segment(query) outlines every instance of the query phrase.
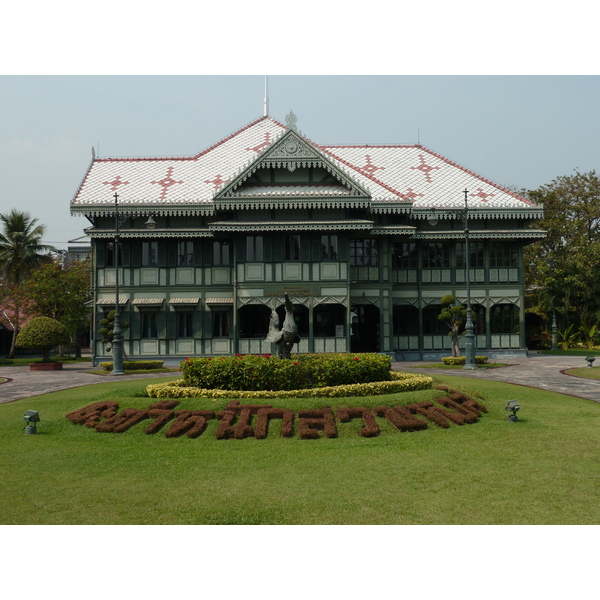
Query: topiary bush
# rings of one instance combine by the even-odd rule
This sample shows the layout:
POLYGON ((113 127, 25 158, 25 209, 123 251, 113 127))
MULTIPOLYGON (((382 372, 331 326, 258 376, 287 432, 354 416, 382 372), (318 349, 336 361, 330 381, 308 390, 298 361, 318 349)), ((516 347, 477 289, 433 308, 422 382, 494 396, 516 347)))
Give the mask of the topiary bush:
POLYGON ((289 398, 340 397, 351 397, 380 395, 430 389, 434 379, 420 374, 391 372, 389 381, 384 381, 292 390, 271 390, 243 391, 212 389, 205 389, 188 385, 183 379, 165 383, 148 385, 145 390, 150 398, 208 398, 215 399, 219 398, 262 399, 289 398))
POLYGON ((48 317, 38 317, 33 319, 23 327, 17 336, 16 341, 16 347, 42 352, 42 362, 50 362, 49 354, 51 349, 58 345, 70 343, 70 335, 67 329, 63 324, 56 320, 48 317))
MULTIPOLYGON (((459 357, 442 357, 442 362, 446 365, 452 366, 463 365, 466 363, 466 356, 461 356, 459 357)), ((488 356, 475 356, 475 364, 478 365, 485 364, 488 360, 488 356)))
MULTIPOLYGON (((138 361, 123 361, 123 371, 145 370, 149 370, 160 369, 164 366, 164 361, 156 360, 142 360, 138 361)), ((112 371, 114 367, 112 361, 108 362, 102 362, 98 364, 104 371, 112 371)))
POLYGON ((291 360, 283 360, 267 355, 238 355, 230 357, 209 357, 184 359, 181 364, 185 385, 203 389, 254 391, 275 390, 293 390, 385 381, 391 381, 391 357, 377 354, 325 354, 323 355, 300 355, 291 360))

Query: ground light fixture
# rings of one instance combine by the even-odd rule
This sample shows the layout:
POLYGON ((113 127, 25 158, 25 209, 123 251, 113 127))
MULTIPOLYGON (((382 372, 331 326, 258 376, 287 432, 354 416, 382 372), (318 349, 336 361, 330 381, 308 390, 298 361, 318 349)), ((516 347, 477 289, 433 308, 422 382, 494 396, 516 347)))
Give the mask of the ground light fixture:
POLYGON ((36 426, 37 422, 40 422, 40 418, 38 412, 34 410, 28 410, 23 417, 26 424, 25 430, 25 434, 29 435, 33 434, 37 434, 36 426))
POLYGON ((509 400, 506 405, 505 409, 507 413, 506 420, 510 422, 516 422, 519 420, 516 413, 520 410, 520 405, 517 400, 509 400))
POLYGON ((587 361, 587 366, 591 368, 593 363, 595 359, 595 356, 586 356, 585 360, 587 361))

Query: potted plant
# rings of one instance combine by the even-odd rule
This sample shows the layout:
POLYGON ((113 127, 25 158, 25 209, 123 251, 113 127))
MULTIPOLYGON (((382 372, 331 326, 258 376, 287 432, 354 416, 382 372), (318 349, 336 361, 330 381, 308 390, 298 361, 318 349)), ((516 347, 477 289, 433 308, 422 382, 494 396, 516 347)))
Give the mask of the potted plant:
POLYGON ((66 327, 62 324, 54 319, 46 317, 37 317, 28 322, 19 333, 16 340, 16 346, 34 351, 41 351, 42 355, 42 359, 40 363, 33 363, 29 365, 30 370, 61 370, 63 365, 62 362, 51 362, 49 355, 51 349, 60 344, 66 344, 70 342, 70 336, 66 327))

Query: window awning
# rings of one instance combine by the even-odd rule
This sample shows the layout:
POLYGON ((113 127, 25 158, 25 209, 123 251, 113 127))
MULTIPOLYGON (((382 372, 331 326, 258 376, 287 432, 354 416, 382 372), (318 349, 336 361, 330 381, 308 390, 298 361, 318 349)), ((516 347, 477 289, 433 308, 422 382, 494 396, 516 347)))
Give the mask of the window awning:
POLYGON ((164 302, 164 298, 137 298, 132 301, 134 306, 148 306, 159 307, 164 302))
MULTIPOLYGON (((97 299, 96 304, 100 306, 116 306, 116 295, 111 297, 106 297, 97 299)), ((128 301, 128 298, 120 296, 119 299, 119 306, 125 305, 128 301)))
POLYGON ((172 298, 169 300, 169 304, 175 306, 193 306, 197 305, 200 301, 200 297, 193 297, 191 298, 172 298))
POLYGON ((216 297, 214 298, 205 298, 205 304, 210 308, 214 306, 233 306, 233 297, 216 297))

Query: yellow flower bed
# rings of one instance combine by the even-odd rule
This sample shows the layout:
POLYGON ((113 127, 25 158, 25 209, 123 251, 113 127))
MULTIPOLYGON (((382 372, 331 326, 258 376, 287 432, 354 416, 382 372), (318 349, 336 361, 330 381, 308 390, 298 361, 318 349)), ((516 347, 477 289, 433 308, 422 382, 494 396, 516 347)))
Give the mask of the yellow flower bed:
POLYGON ((186 386, 183 379, 172 382, 148 385, 146 389, 150 398, 244 398, 248 399, 330 397, 341 397, 368 396, 430 389, 433 381, 431 377, 409 373, 391 372, 392 381, 364 383, 285 391, 240 391, 209 389, 204 389, 186 386))

